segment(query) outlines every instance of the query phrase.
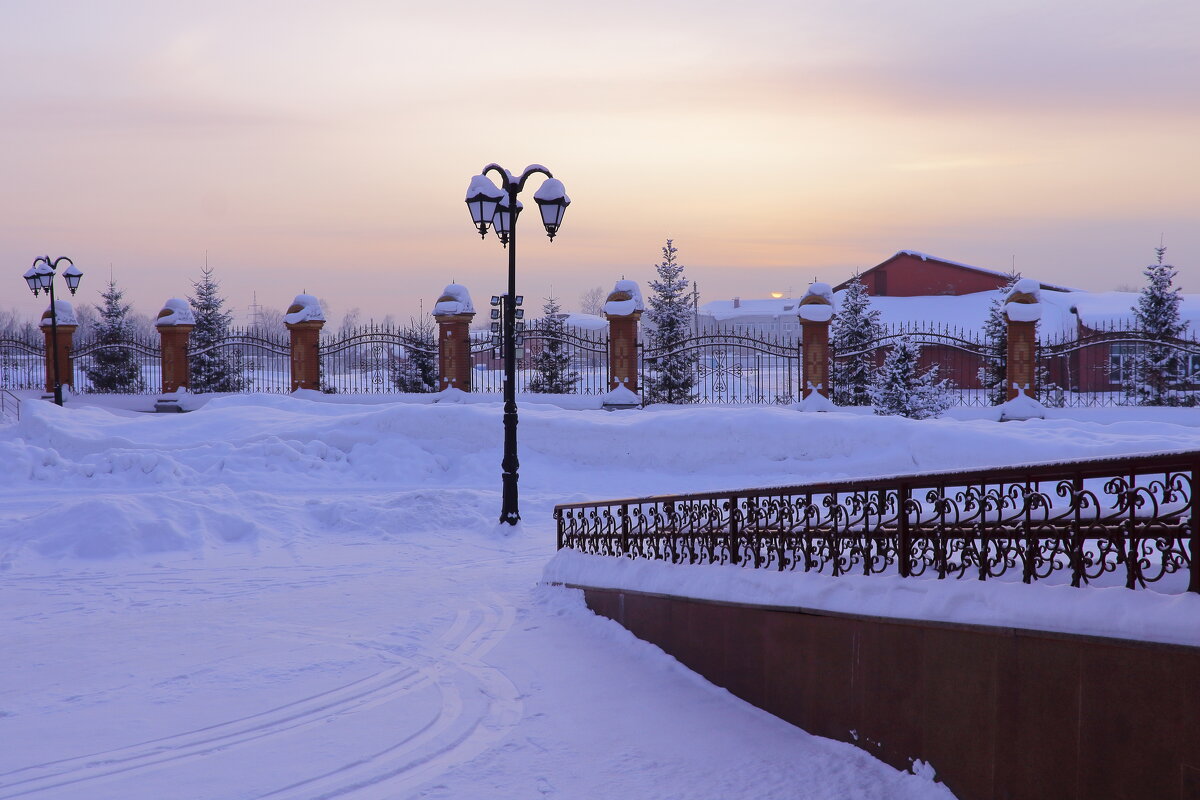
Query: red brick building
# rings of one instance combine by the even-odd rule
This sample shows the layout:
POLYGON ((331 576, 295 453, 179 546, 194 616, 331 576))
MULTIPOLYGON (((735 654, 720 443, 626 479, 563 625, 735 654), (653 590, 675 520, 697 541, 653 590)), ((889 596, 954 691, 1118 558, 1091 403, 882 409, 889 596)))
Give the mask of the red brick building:
MULTIPOLYGON (((863 272, 860 277, 871 295, 901 297, 948 295, 962 295, 995 290, 1005 285, 1009 277, 1004 273, 938 258, 924 253, 906 250, 898 252, 879 264, 863 272)), ((1041 289, 1062 292, 1071 290, 1066 287, 1043 283, 1041 289)), ((835 287, 835 291, 846 288, 849 280, 835 287)))

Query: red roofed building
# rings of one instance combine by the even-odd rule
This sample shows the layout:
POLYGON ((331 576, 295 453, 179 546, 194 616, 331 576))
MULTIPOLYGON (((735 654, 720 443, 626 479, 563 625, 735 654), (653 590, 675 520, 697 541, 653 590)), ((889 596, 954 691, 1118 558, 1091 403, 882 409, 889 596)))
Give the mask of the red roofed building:
MULTIPOLYGON (((1004 273, 938 258, 924 253, 903 250, 862 273, 861 278, 870 295, 900 297, 948 295, 962 295, 994 290, 1007 284, 1009 276, 1004 273)), ((1071 290, 1067 287, 1043 283, 1041 289, 1064 292, 1071 290)), ((835 287, 835 291, 844 289, 849 280, 835 287)))

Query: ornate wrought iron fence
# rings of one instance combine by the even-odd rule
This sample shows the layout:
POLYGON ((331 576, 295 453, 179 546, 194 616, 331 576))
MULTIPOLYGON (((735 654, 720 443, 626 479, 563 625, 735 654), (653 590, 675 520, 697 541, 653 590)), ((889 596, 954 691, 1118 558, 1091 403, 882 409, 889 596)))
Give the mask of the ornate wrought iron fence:
POLYGON ((797 401, 801 368, 799 338, 760 332, 751 334, 723 328, 692 335, 676 348, 668 348, 657 342, 652 334, 639 344, 639 380, 644 398, 656 379, 662 359, 675 356, 687 359, 693 378, 692 394, 696 402, 705 403, 785 404, 797 401))
POLYGON ((1130 392, 1134 378, 1133 363, 1152 345, 1166 346, 1176 356, 1175 373, 1168 382, 1166 393, 1169 403, 1177 405, 1195 405, 1200 399, 1200 342, 1195 331, 1188 337, 1165 343, 1155 341, 1142 332, 1104 325, 1097 328, 1085 328, 1081 333, 1061 332, 1044 339, 1038 350, 1038 378, 1047 388, 1041 392, 1043 401, 1051 405, 1082 406, 1106 406, 1130 404, 1135 402, 1130 392))
POLYGON ((927 474, 734 491, 564 504, 555 507, 559 546, 593 554, 662 560, 676 563, 739 564, 746 567, 825 573, 830 575, 894 573, 904 576, 992 579, 1015 573, 1026 583, 1058 577, 1075 587, 1094 582, 1119 582, 1132 590, 1178 575, 1189 591, 1200 592, 1200 566, 1192 560, 1200 541, 1200 496, 1196 491, 1200 451, 1179 453, 927 474))
POLYGON ((831 345, 830 380, 835 392, 845 377, 850 360, 867 353, 876 367, 881 367, 888 351, 899 337, 906 336, 921 347, 920 370, 925 370, 937 364, 939 379, 949 379, 956 390, 954 396, 961 406, 982 406, 991 405, 988 388, 981 379, 980 370, 991 362, 1005 358, 997 343, 988 341, 981 332, 931 322, 920 324, 903 324, 886 326, 882 334, 864 347, 853 350, 834 350, 831 345))
POLYGON ((46 354, 44 342, 30 338, 0 338, 0 388, 12 390, 34 389, 45 388, 45 360, 46 354))
POLYGON ((436 341, 422 340, 392 325, 378 325, 374 323, 335 335, 323 337, 319 347, 322 372, 322 389, 339 393, 384 393, 401 391, 399 377, 407 359, 419 357, 431 358, 435 374, 438 357, 436 341))
MULTIPOLYGON (((571 393, 588 395, 603 394, 609 390, 608 356, 608 334, 606 329, 591 330, 569 327, 557 329, 547 326, 545 320, 532 320, 521 333, 517 349, 516 392, 527 392, 533 380, 540 374, 537 368, 538 356, 549 348, 556 347, 560 353, 565 354, 569 372, 579 376, 571 393)), ((472 366, 472 392, 499 393, 503 391, 503 361, 498 336, 491 334, 474 334, 471 346, 472 366)))
POLYGON ((290 343, 285 332, 268 332, 258 328, 231 330, 228 336, 217 342, 204 346, 196 346, 196 338, 192 338, 188 353, 190 360, 206 353, 223 353, 231 359, 235 369, 246 378, 244 391, 261 392, 281 392, 286 393, 291 391, 290 357, 290 343))
POLYGON ((76 392, 87 393, 151 394, 159 392, 162 385, 161 362, 161 344, 156 338, 131 335, 117 340, 108 340, 95 336, 74 343, 71 351, 74 373, 74 387, 76 392), (118 386, 106 386, 102 358, 105 353, 120 353, 135 364, 138 379, 125 382, 118 386))

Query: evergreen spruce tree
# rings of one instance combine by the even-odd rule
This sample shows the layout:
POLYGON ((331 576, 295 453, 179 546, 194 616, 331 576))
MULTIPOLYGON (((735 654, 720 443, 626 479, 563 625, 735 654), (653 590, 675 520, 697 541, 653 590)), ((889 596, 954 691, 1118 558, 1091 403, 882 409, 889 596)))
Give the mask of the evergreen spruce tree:
MULTIPOLYGON (((188 299, 197 322, 191 334, 191 350, 200 351, 229 338, 233 316, 232 312, 223 310, 224 300, 219 293, 219 283, 213 279, 213 269, 205 266, 201 280, 192 283, 196 294, 188 299)), ((250 385, 241 353, 231 348, 217 348, 189 356, 191 390, 198 393, 211 392, 233 392, 244 391, 250 385)))
POLYGON ((880 311, 870 308, 870 297, 857 272, 848 284, 841 297, 839 310, 833 317, 830 334, 830 343, 834 353, 858 353, 839 360, 837 378, 833 386, 832 400, 836 405, 849 406, 869 405, 871 401, 869 391, 875 371, 875 351, 866 349, 882 335, 883 329, 879 321, 880 311))
POLYGON ((983 327, 984 340, 990 351, 979 371, 978 377, 987 394, 988 402, 993 405, 999 405, 1007 401, 1007 321, 1004 310, 1004 303, 1010 291, 1021 278, 1020 273, 1014 271, 1009 274, 1006 284, 997 290, 997 295, 990 305, 988 315, 983 327))
POLYGON ((683 277, 683 266, 676 261, 677 250, 673 245, 673 240, 667 239, 662 251, 663 259, 656 267, 659 279, 650 281, 649 285, 653 292, 649 299, 648 319, 655 325, 655 344, 660 353, 656 367, 646 380, 645 395, 646 403, 691 403, 697 400, 694 388, 698 356, 693 352, 681 352, 680 348, 687 342, 692 322, 692 311, 687 292, 689 281, 683 277))
POLYGON ((542 351, 533 359, 533 367, 537 374, 527 385, 527 391, 535 393, 573 393, 580 376, 578 372, 571 369, 571 357, 563 340, 565 315, 561 311, 561 307, 556 296, 547 297, 543 309, 544 318, 541 325, 544 335, 540 337, 542 351))
POLYGON ((400 392, 429 393, 438 391, 437 343, 434 322, 429 316, 422 316, 421 319, 410 319, 410 323, 401 332, 406 342, 411 342, 411 346, 405 345, 406 354, 404 359, 396 359, 393 363, 393 383, 400 392))
POLYGON ((106 289, 101 295, 104 304, 95 307, 100 317, 96 336, 97 344, 105 345, 94 352, 91 363, 85 370, 93 391, 105 393, 138 393, 146 390, 146 386, 135 352, 127 346, 132 336, 132 325, 127 316, 131 305, 122 303, 123 293, 111 278, 106 289))
POLYGON ((1138 331, 1150 340, 1132 360, 1131 375, 1125 386, 1127 397, 1136 404, 1153 406, 1168 405, 1195 404, 1195 395, 1181 395, 1172 392, 1188 380, 1183 359, 1177 350, 1168 345, 1183 336, 1188 324, 1179 314, 1183 291, 1173 283, 1177 273, 1176 267, 1164 263, 1165 247, 1158 247, 1156 251, 1157 263, 1147 266, 1144 271, 1147 281, 1133 310, 1138 331))
POLYGON ((952 403, 952 385, 948 379, 938 380, 938 366, 934 365, 922 374, 918 374, 921 347, 904 334, 895 340, 870 390, 870 394, 876 415, 897 415, 918 419, 940 416, 952 403))

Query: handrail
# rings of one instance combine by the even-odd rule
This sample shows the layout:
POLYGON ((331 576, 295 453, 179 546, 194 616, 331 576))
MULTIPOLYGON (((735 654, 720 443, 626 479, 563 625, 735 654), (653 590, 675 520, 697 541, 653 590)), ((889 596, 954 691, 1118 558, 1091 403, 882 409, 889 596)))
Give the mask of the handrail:
POLYGON ((640 557, 688 563, 726 563, 838 574, 894 571, 904 577, 930 573, 940 578, 974 575, 983 581, 1019 568, 1026 584, 1067 570, 1075 587, 1122 568, 1127 588, 1143 587, 1178 572, 1190 571, 1188 589, 1200 593, 1200 569, 1191 556, 1200 550, 1200 493, 1195 491, 1200 450, 990 468, 919 473, 784 486, 560 504, 555 507, 559 546, 596 554, 640 557))
POLYGON ((19 398, 7 389, 0 388, 0 418, 6 417, 11 413, 14 417, 16 421, 20 421, 20 408, 21 402, 19 398))

